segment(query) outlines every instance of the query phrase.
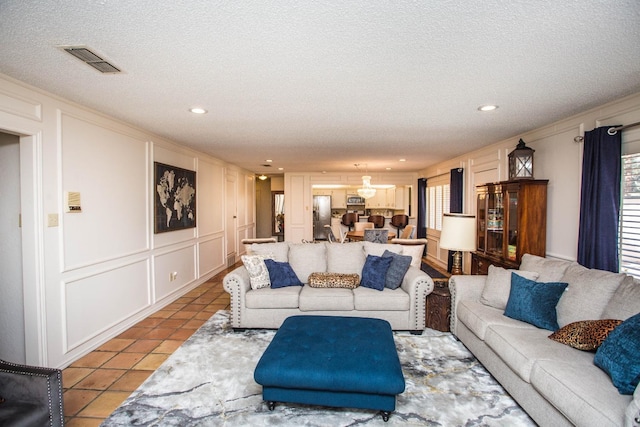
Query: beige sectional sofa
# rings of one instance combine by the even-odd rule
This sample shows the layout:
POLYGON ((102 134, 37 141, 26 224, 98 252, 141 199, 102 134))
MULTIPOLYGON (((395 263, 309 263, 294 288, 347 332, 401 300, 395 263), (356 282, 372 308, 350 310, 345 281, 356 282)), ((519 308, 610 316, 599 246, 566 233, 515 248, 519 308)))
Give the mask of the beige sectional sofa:
MULTIPOLYGON (((548 338, 552 332, 504 315, 504 305, 509 302, 510 282, 505 283, 505 273, 511 280, 511 272, 493 267, 487 276, 453 276, 449 283, 452 296, 451 330, 540 426, 640 426, 640 387, 636 387, 634 395, 621 394, 608 374, 594 364, 594 351, 579 350, 548 338)), ((568 287, 561 295, 556 307, 558 326, 567 330, 581 320, 612 319, 626 320, 640 312, 640 283, 629 276, 584 268, 575 262, 525 255, 520 266, 520 275, 533 274, 534 281, 568 283, 568 287)))
POLYGON ((291 267, 304 286, 252 288, 248 270, 244 265, 227 274, 223 280, 224 289, 230 294, 232 327, 237 329, 250 328, 279 328, 287 317, 299 314, 371 317, 389 321, 393 330, 408 330, 421 333, 425 326, 425 298, 433 289, 433 280, 419 268, 424 247, 419 245, 411 246, 365 242, 337 243, 317 243, 297 244, 285 242, 250 245, 251 255, 261 255, 279 262, 287 262, 291 267), (385 250, 398 254, 412 256, 411 263, 398 288, 378 290, 359 286, 353 289, 346 288, 312 287, 307 285, 311 273, 326 272, 361 275, 368 255, 381 256, 385 250))

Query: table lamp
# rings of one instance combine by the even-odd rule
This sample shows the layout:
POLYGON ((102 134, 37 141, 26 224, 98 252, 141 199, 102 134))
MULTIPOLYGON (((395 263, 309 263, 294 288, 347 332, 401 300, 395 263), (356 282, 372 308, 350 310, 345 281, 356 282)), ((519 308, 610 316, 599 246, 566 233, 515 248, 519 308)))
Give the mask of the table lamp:
POLYGON ((440 238, 440 248, 454 251, 452 269, 451 273, 454 275, 459 274, 463 274, 462 269, 462 251, 472 251, 476 249, 476 221, 474 215, 454 214, 443 214, 442 228, 440 238))

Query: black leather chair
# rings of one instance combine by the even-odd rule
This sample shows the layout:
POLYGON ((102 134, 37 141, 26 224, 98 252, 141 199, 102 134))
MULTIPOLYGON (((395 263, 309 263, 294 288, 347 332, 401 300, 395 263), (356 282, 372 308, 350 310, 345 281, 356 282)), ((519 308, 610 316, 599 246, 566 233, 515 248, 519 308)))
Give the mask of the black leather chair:
POLYGON ((391 218, 390 225, 396 228, 397 230, 397 237, 400 237, 400 234, 403 229, 407 226, 409 222, 409 218, 408 215, 400 214, 396 215, 395 215, 391 218))
POLYGON ((60 369, 38 367, 16 364, 0 360, 0 426, 64 426, 62 373, 60 369))

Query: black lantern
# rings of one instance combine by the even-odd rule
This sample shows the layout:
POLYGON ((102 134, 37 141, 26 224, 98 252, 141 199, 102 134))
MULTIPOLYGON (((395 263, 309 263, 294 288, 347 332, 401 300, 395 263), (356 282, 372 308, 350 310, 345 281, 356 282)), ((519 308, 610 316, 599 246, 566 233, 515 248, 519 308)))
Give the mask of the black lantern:
POLYGON ((528 179, 534 179, 533 173, 534 159, 533 154, 535 150, 526 146, 524 141, 520 139, 515 150, 508 155, 509 171, 509 180, 528 179))

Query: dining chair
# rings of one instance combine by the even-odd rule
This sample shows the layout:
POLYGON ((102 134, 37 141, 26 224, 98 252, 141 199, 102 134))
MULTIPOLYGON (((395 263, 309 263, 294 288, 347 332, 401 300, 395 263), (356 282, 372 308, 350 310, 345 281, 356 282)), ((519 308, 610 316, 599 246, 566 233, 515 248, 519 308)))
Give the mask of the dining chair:
POLYGON ((333 232, 333 231, 330 225, 326 224, 324 226, 327 239, 329 243, 336 243, 337 241, 337 239, 333 232))
POLYGON ((364 236, 363 240, 374 243, 378 243, 387 244, 388 242, 388 237, 389 229, 379 229, 371 228, 364 230, 364 236))
POLYGON ((415 226, 413 225, 407 225, 404 229, 400 237, 400 239, 409 239, 413 238, 413 233, 415 229, 415 226))
POLYGON ((370 222, 358 222, 354 224, 354 230, 357 231, 361 231, 367 229, 373 229, 374 227, 374 223, 370 222))

